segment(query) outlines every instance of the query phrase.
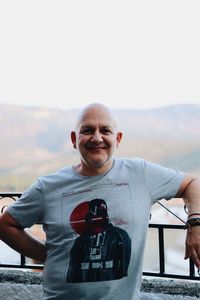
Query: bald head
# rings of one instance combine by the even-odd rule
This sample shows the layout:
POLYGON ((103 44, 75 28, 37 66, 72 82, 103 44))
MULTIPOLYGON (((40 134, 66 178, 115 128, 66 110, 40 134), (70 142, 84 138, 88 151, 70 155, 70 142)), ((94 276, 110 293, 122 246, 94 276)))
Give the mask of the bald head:
POLYGON ((109 108, 104 105, 98 103, 94 103, 85 107, 81 112, 77 121, 76 127, 76 131, 71 131, 71 140, 74 148, 78 150, 80 155, 81 161, 79 165, 75 166, 75 170, 82 175, 96 175, 106 171, 111 168, 112 164, 112 157, 115 150, 120 142, 122 137, 122 133, 116 129, 116 122, 113 114, 109 108))
POLYGON ((117 126, 117 124, 116 119, 113 112, 106 106, 100 103, 93 103, 88 105, 84 108, 83 108, 79 115, 77 119, 76 125, 76 129, 79 127, 82 122, 92 116, 96 116, 96 115, 100 116, 104 119, 108 119, 106 120, 111 123, 114 128, 118 127, 117 126))

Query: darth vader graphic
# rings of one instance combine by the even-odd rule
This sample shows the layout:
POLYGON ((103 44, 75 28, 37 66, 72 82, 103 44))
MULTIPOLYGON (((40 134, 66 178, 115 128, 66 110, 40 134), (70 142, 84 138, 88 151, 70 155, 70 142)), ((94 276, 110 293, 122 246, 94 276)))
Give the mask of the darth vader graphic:
POLYGON ((71 248, 69 266, 66 281, 71 283, 84 282, 103 281, 119 279, 127 276, 128 267, 130 259, 131 249, 131 241, 126 231, 120 228, 115 226, 111 223, 108 215, 106 202, 101 199, 94 199, 86 203, 85 204, 84 209, 80 209, 85 212, 81 219, 74 221, 72 216, 70 221, 72 226, 79 234, 71 248), (82 223, 82 228, 77 231, 78 225, 82 223))

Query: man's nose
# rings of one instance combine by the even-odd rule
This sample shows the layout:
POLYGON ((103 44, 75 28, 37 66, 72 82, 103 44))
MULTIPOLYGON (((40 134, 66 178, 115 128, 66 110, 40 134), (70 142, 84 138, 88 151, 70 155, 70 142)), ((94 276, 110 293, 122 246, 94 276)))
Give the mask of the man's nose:
POLYGON ((94 142, 102 142, 103 140, 101 133, 99 131, 95 131, 93 135, 91 140, 94 142))

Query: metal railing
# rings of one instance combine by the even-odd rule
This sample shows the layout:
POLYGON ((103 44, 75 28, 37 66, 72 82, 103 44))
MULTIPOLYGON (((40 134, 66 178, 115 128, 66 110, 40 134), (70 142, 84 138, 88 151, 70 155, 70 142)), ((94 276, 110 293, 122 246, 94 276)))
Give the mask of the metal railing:
MULTIPOLYGON (((1 260, 1 253, 0 256, 0 268, 7 268, 26 269, 30 269, 34 270, 38 269, 42 270, 43 269, 43 265, 42 264, 32 263, 27 263, 27 260, 25 256, 21 254, 19 254, 20 256, 20 262, 15 264, 7 262, 6 263, 2 263, 1 260)), ((0 193, 0 211, 2 214, 4 210, 14 201, 21 197, 21 193, 0 193)))
MULTIPOLYGON (((159 266, 157 272, 148 271, 144 271, 143 274, 145 276, 172 278, 182 279, 195 280, 200 280, 199 276, 195 270, 195 267, 192 261, 193 260, 189 260, 188 269, 188 274, 186 275, 178 274, 180 273, 173 274, 166 272, 165 248, 165 230, 183 230, 185 226, 181 225, 158 224, 149 224, 149 228, 153 228, 158 231, 158 240, 159 266)), ((1 263, 1 255, 0 258, 0 268, 12 268, 33 269, 31 270, 39 269, 43 270, 43 265, 41 264, 27 263, 27 259, 22 255, 20 255, 20 263, 16 264, 5 263, 1 263)), ((6 200, 11 199, 9 200, 14 201, 21 196, 21 193, 0 193, 0 202, 1 214, 6 207, 6 206, 11 204, 6 204, 6 200)))
POLYGON ((188 268, 188 274, 184 275, 178 273, 174 274, 166 272, 165 248, 165 231, 169 229, 170 230, 184 230, 184 225, 180 225, 162 224, 149 224, 149 228, 153 228, 157 230, 158 232, 158 244, 159 250, 158 248, 159 258, 159 267, 157 272, 148 272, 144 271, 143 274, 145 276, 161 277, 170 278, 184 279, 193 280, 200 280, 199 276, 195 270, 195 268, 194 264, 191 259, 189 259, 188 268))

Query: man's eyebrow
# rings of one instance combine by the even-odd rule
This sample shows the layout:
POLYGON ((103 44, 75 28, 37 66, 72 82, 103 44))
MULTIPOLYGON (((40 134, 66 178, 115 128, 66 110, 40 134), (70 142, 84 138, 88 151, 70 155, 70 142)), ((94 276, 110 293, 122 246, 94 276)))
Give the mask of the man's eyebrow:
POLYGON ((94 127, 94 126, 87 124, 89 125, 82 125, 79 127, 79 131, 87 129, 93 129, 94 127))
POLYGON ((104 125, 106 126, 101 126, 101 128, 106 129, 113 129, 113 126, 111 125, 104 125))
POLYGON ((85 124, 87 125, 81 125, 80 128, 83 128, 94 127, 94 126, 90 124, 85 124))

